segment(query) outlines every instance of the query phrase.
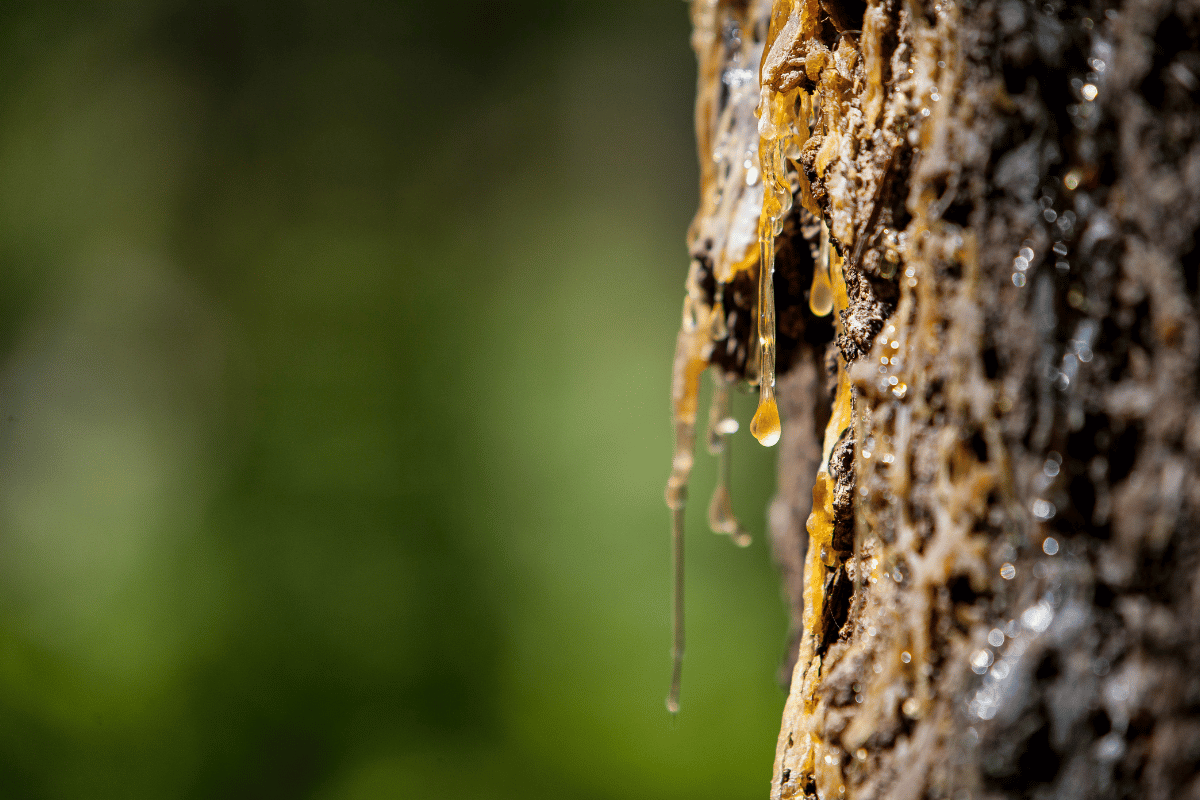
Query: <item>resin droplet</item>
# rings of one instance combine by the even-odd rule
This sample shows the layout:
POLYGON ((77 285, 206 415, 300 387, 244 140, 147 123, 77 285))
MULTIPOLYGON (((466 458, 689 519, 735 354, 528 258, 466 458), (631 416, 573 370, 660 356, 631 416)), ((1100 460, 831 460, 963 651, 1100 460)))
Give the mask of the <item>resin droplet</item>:
POLYGON ((813 314, 819 317, 827 316, 833 309, 833 293, 828 274, 818 266, 814 269, 813 280, 810 292, 810 309, 813 314))
POLYGON ((832 248, 829 239, 829 232, 824 222, 822 222, 819 249, 820 256, 817 264, 814 265, 813 279, 810 291, 809 303, 811 312, 818 317, 826 316, 832 311, 834 303, 834 295, 830 275, 831 252, 832 248))
POLYGON ((764 446, 770 447, 778 443, 781 433, 781 424, 777 404, 773 397, 764 397, 761 401, 751 422, 750 430, 753 436, 764 446))

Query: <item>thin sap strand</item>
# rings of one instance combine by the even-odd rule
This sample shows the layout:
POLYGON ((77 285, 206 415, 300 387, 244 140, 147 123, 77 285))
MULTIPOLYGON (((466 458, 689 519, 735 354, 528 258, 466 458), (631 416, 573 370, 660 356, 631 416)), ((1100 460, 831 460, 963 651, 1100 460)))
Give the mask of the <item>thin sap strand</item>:
POLYGON ((788 144, 788 138, 780 138, 769 143, 763 142, 763 151, 769 157, 763 159, 765 191, 763 212, 760 219, 759 234, 760 259, 758 304, 759 370, 760 402, 751 423, 751 432, 762 445, 770 447, 778 442, 781 434, 781 423, 774 394, 775 384, 775 314, 773 284, 774 262, 774 238, 781 230, 783 217, 791 208, 791 190, 781 182, 786 179, 783 156, 788 144))
POLYGON ((673 603, 673 664, 671 688, 666 703, 668 710, 673 714, 678 712, 684 642, 684 511, 687 497, 687 485, 694 460, 695 426, 700 379, 708 363, 696 356, 698 341, 696 331, 688 331, 686 325, 678 334, 672 381, 672 420, 675 433, 675 442, 671 473, 665 492, 666 503, 672 514, 672 543, 674 584, 673 603))
POLYGON ((750 426, 751 434, 763 445, 769 447, 777 443, 781 434, 781 423, 774 394, 775 384, 775 322, 773 288, 774 237, 764 229, 760 234, 759 320, 758 328, 760 360, 759 384, 760 400, 750 426))
POLYGON ((813 279, 810 294, 810 309, 815 316, 822 317, 827 315, 833 310, 833 290, 830 275, 830 257, 831 245, 829 239, 829 233, 826 225, 822 220, 821 227, 819 254, 819 263, 814 265, 813 279))
POLYGON ((729 381, 714 370, 714 391, 710 409, 708 432, 708 448, 710 453, 718 457, 718 480, 708 510, 708 517, 711 530, 715 533, 729 535, 734 544, 744 547, 751 543, 751 537, 734 514, 731 501, 730 484, 731 463, 729 435, 737 431, 739 423, 729 415, 729 381))
POLYGON ((674 716, 680 709, 681 672, 684 649, 684 574, 683 570, 684 556, 684 516, 682 508, 672 509, 673 568, 674 572, 672 675, 670 690, 666 703, 667 710, 674 716))

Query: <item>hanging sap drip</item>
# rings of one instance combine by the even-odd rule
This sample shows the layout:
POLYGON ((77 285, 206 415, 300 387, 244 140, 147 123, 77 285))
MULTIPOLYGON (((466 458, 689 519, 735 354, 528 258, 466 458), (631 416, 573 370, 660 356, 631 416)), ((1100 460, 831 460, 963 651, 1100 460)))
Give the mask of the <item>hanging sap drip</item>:
POLYGON ((759 377, 760 401, 750 427, 752 435, 764 446, 772 446, 778 442, 781 434, 781 423, 774 395, 775 383, 775 314, 773 284, 774 252, 773 224, 768 223, 760 233, 760 269, 758 303, 759 377))
POLYGON ((718 480, 708 510, 709 525, 714 533, 729 535, 734 544, 743 547, 750 545, 751 537, 733 512, 730 490, 730 447, 729 436, 737 431, 740 425, 729 414, 729 379, 714 372, 714 391, 710 411, 707 441, 709 453, 718 457, 718 480))
POLYGON ((672 517, 672 547, 674 580, 673 659, 673 673, 667 706, 671 713, 678 713, 682 662, 684 647, 684 509, 687 498, 687 487, 694 460, 695 427, 700 379, 708 363, 697 356, 703 340, 697 327, 690 328, 685 322, 678 334, 672 384, 672 419, 675 437, 671 472, 665 492, 665 498, 672 517))
MULTIPOLYGON (((781 208, 780 183, 784 149, 763 151, 755 112, 760 96, 758 77, 771 14, 771 0, 731 3, 696 0, 691 7, 694 32, 692 42, 699 60, 700 77, 696 108, 696 129, 701 171, 700 207, 687 233, 691 261, 672 374, 672 421, 675 437, 671 471, 665 498, 670 509, 674 574, 674 635, 672 680, 667 706, 673 713, 678 712, 684 640, 684 509, 693 462, 699 384, 704 370, 713 368, 715 385, 707 435, 708 450, 718 458, 718 480, 708 510, 710 528, 744 547, 751 538, 733 512, 730 490, 730 436, 739 429, 729 412, 729 386, 737 380, 765 384, 768 397, 774 388, 774 311, 768 276, 764 301, 761 280, 757 307, 751 282, 772 267, 760 264, 762 240, 761 214, 768 192, 774 208, 781 208), (761 347, 763 331, 767 331, 768 353, 761 347)), ((759 440, 773 443, 779 439, 778 413, 775 409, 765 425, 751 425, 759 440)), ((769 246, 778 232, 786 210, 782 208, 766 231, 769 246)))
MULTIPOLYGON (((775 238, 782 230, 784 218, 792 208, 792 195, 785 164, 785 154, 791 147, 795 138, 792 127, 786 123, 782 126, 760 125, 760 131, 763 135, 760 146, 764 187, 764 198, 759 224, 759 260, 757 326, 760 402, 751 423, 751 432, 760 443, 769 447, 777 443, 781 435, 781 424, 775 394, 776 321, 774 291, 775 238), (770 138, 765 131, 774 133, 770 138)), ((773 102, 761 111, 764 124, 780 115, 773 102)))
POLYGON ((809 300, 810 309, 815 316, 822 317, 827 315, 833 310, 833 289, 830 277, 831 245, 827 225, 822 220, 820 238, 818 263, 814 265, 813 278, 809 300))
POLYGON ((760 239, 760 264, 758 329, 760 402, 751 422, 750 430, 753 436, 762 444, 769 447, 777 443, 781 435, 781 423, 775 396, 775 315, 773 285, 774 237, 763 233, 760 239))

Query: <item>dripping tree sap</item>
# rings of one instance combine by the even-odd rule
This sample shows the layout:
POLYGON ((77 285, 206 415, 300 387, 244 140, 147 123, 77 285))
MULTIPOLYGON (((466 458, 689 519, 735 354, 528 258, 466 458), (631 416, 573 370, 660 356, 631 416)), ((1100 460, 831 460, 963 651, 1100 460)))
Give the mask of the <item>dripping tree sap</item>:
POLYGON ((696 130, 701 167, 701 203, 687 236, 691 260, 673 366, 671 411, 675 439, 671 472, 665 496, 671 515, 674 581, 673 644, 673 673, 667 706, 673 714, 678 712, 684 642, 684 509, 694 456, 699 386, 704 372, 712 371, 714 388, 706 435, 707 450, 719 459, 717 484, 708 508, 709 527, 743 547, 751 538, 733 512, 730 494, 730 436, 738 430, 738 423, 729 416, 729 386, 738 381, 756 382, 763 358, 750 333, 758 331, 758 224, 764 193, 755 110, 759 94, 758 74, 769 20, 769 3, 744 4, 692 3, 693 43, 698 59, 700 76, 696 107, 696 130))
POLYGON ((684 510, 694 458, 699 391, 704 372, 712 372, 714 387, 706 439, 708 452, 718 457, 718 482, 709 505, 709 527, 744 547, 751 537, 734 515, 730 495, 729 438, 740 428, 727 409, 731 385, 758 386, 760 402, 748 428, 765 447, 779 443, 783 426, 776 398, 776 362, 786 363, 810 342, 829 342, 835 327, 828 318, 834 307, 835 293, 829 236, 816 237, 825 227, 808 188, 808 179, 793 166, 808 138, 814 106, 808 95, 796 88, 784 98, 763 91, 758 79, 772 31, 771 3, 758 0, 749 3, 693 2, 691 11, 700 76, 696 108, 696 129, 701 168, 700 207, 688 231, 690 263, 672 373, 673 458, 665 498, 671 513, 674 574, 674 622, 673 677, 667 706, 677 712, 684 642, 684 510), (787 116, 789 103, 800 109, 798 118, 787 116), (793 210, 796 197, 802 205, 799 214, 793 210))
POLYGON ((874 125, 882 110, 879 15, 864 15, 861 30, 848 28, 847 15, 809 0, 739 3, 697 0, 692 3, 693 41, 700 67, 696 126, 701 168, 701 203, 687 237, 691 259, 672 375, 672 414, 676 444, 665 498, 671 511, 675 578, 673 672, 668 709, 678 711, 684 639, 684 508, 694 455, 699 387, 704 372, 712 371, 715 385, 707 432, 708 450, 719 458, 718 483, 709 508, 710 528, 744 545, 750 537, 733 514, 729 494, 729 437, 739 426, 728 415, 728 389, 735 381, 759 388, 759 403, 748 428, 764 447, 780 443, 784 425, 776 395, 776 370, 801 360, 824 365, 832 408, 813 431, 820 453, 805 529, 810 545, 802 568, 804 619, 798 635, 800 661, 812 660, 817 641, 830 620, 826 594, 845 590, 826 579, 829 569, 839 570, 849 548, 847 527, 836 520, 848 494, 838 467, 853 450, 853 392, 847 363, 859 354, 845 352, 841 342, 862 340, 864 332, 845 329, 851 304, 844 256, 852 253, 850 267, 858 267, 865 254, 874 258, 878 230, 894 219, 885 190, 899 146, 889 138, 879 150, 888 153, 886 169, 867 163, 856 178, 874 193, 871 212, 852 215, 840 160, 855 147, 844 97, 852 87, 865 87, 866 103, 852 120, 864 128, 874 125))

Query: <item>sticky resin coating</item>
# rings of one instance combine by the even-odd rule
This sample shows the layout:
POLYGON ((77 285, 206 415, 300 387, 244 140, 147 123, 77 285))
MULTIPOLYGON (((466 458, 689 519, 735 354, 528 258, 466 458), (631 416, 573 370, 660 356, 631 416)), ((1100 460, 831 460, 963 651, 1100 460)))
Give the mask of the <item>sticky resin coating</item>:
MULTIPOLYGON (((878 0, 860 5, 816 0, 775 0, 761 66, 758 111, 759 153, 764 190, 758 228, 760 259, 757 328, 760 402, 750 429, 763 445, 775 444, 780 437, 775 386, 777 315, 774 301, 777 243, 796 201, 815 221, 814 262, 805 310, 815 318, 831 317, 836 343, 825 360, 832 383, 833 403, 824 433, 807 524, 808 544, 803 567, 803 613, 796 665, 777 757, 776 785, 782 796, 814 793, 824 799, 847 795, 846 750, 824 730, 825 710, 819 692, 828 671, 829 645, 838 638, 854 588, 866 578, 857 553, 854 514, 854 463, 858 456, 854 367, 867 356, 879 327, 896 304, 895 267, 887 274, 875 265, 886 259, 882 231, 896 222, 895 210, 902 202, 891 189, 894 166, 906 156, 908 144, 898 134, 907 124, 907 98, 885 95, 884 76, 902 74, 907 50, 895 48, 892 63, 884 64, 886 27, 900 12, 878 0)), ((919 690, 910 705, 917 710, 924 702, 919 690)), ((924 651, 915 643, 908 646, 923 657, 924 651)))

